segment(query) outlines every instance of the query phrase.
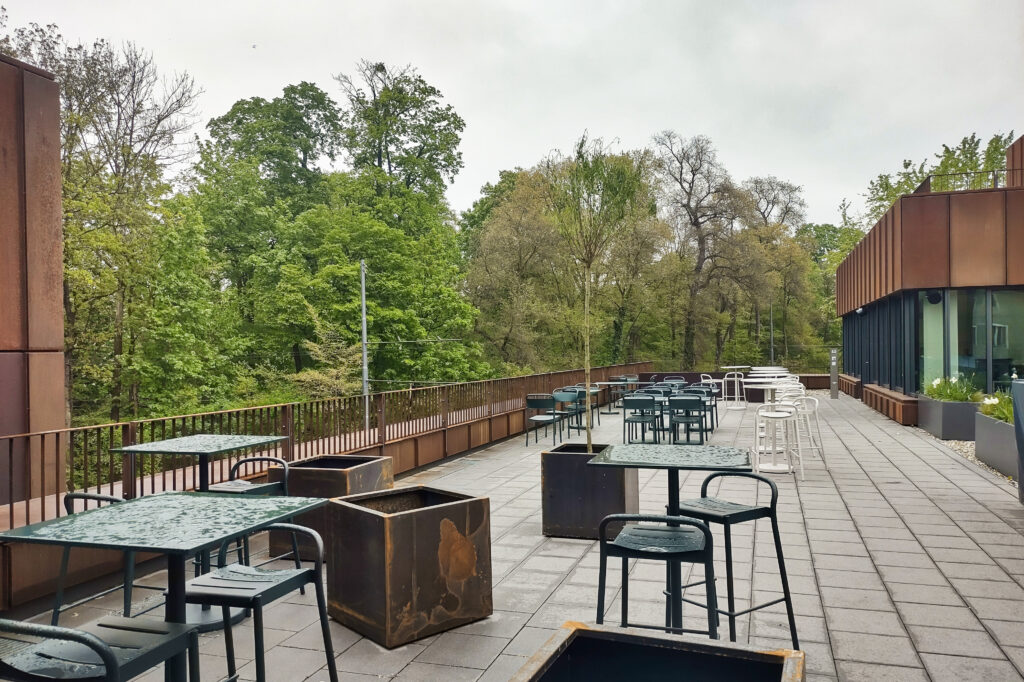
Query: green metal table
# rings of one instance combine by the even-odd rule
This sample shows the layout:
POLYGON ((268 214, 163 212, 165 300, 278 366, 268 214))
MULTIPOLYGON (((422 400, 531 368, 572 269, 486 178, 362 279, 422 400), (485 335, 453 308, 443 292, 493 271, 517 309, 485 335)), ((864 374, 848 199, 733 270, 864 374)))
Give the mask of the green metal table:
POLYGON ((111 452, 136 455, 182 455, 199 457, 199 492, 206 492, 209 487, 209 462, 211 456, 279 443, 289 439, 285 436, 233 435, 205 434, 197 434, 181 437, 125 446, 118 448, 111 448, 111 452))
MULTIPOLYGON (((623 444, 608 447, 589 461, 588 465, 628 468, 663 469, 668 473, 668 516, 680 516, 679 501, 679 471, 686 470, 719 471, 752 471, 750 451, 729 446, 672 444, 623 444)), ((671 599, 670 613, 671 625, 677 628, 682 628, 682 589, 681 566, 677 561, 669 564, 668 588, 671 599)))
MULTIPOLYGON (((141 497, 119 504, 96 508, 0 533, 0 541, 20 542, 100 549, 132 550, 167 555, 167 586, 165 621, 181 623, 187 622, 185 591, 187 558, 200 552, 218 548, 225 542, 327 504, 328 499, 299 497, 250 497, 227 494, 172 492, 141 497)), ((184 682, 186 675, 185 655, 181 654, 166 665, 165 679, 169 682, 184 682)))

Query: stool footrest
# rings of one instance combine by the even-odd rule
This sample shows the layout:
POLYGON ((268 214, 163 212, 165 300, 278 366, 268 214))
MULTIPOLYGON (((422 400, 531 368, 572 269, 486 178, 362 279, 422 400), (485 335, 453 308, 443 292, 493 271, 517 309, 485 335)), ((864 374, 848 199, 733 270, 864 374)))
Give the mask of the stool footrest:
POLYGON ((674 634, 696 634, 710 636, 710 631, 706 629, 702 630, 687 628, 678 628, 670 626, 647 624, 639 624, 628 622, 624 624, 620 624, 620 627, 639 628, 664 631, 674 634))

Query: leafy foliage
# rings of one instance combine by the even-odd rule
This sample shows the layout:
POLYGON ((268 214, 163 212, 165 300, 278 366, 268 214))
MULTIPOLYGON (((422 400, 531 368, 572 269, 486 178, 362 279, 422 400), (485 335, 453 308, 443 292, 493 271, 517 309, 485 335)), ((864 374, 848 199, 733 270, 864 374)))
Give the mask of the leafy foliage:
POLYGON ((980 402, 983 394, 977 385, 975 377, 969 375, 959 374, 951 377, 937 377, 924 385, 924 392, 926 396, 936 400, 947 401, 972 402, 980 402))
POLYGON ((979 407, 979 411, 985 415, 998 420, 1012 424, 1014 419, 1013 414, 1013 404, 1012 397, 1008 394, 1002 391, 998 391, 992 394, 984 396, 979 407))

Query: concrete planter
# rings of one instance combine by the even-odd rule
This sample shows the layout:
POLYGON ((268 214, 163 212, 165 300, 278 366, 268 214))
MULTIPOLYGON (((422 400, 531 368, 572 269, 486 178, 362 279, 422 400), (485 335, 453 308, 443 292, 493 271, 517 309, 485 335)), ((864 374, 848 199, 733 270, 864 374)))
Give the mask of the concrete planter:
MULTIPOLYGON (((375 456, 325 455, 289 463, 289 495, 294 496, 330 498, 392 488, 394 484, 392 458, 375 456)), ((325 557, 332 541, 328 518, 332 510, 328 505, 296 517, 294 522, 314 529, 322 536, 325 544, 325 557)), ((291 551, 291 539, 288 533, 270 532, 270 556, 279 556, 291 551)), ((304 536, 299 536, 299 550, 304 560, 314 560, 314 547, 304 536)), ((278 466, 268 470, 268 480, 274 482, 281 481, 282 471, 278 466)))
MULTIPOLYGON (((639 513, 638 473, 636 469, 617 469, 587 465, 589 460, 609 446, 604 444, 594 444, 592 453, 586 453, 586 443, 566 443, 541 453, 542 489, 542 531, 545 536, 575 538, 598 539, 598 526, 603 518, 611 514, 639 513)), ((612 528, 614 537, 620 528, 612 528)))
POLYGON ((1016 438, 1013 425, 990 417, 978 412, 975 417, 975 454, 978 459, 1004 475, 1017 478, 1018 472, 1016 438))
POLYGON ((924 395, 918 395, 918 425, 939 439, 972 441, 975 437, 975 417, 979 404, 975 402, 943 401, 934 400, 924 395))
POLYGON ((626 628, 586 625, 570 627, 568 623, 547 641, 541 648, 512 678, 512 682, 575 682, 579 680, 627 680, 631 679, 670 680, 684 679, 690 682, 771 682, 799 682, 805 679, 803 652, 783 649, 771 650, 759 647, 626 628))
POLYGON ((328 607, 333 619, 390 649, 488 616, 493 612, 489 507, 490 500, 422 486, 414 486, 333 499, 330 505, 334 541, 330 546, 327 573, 328 607))

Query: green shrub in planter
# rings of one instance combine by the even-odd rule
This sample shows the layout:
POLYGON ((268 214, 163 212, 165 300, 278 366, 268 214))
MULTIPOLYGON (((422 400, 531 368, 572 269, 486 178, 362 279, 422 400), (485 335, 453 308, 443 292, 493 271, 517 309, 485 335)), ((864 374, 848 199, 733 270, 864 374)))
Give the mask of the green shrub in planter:
POLYGON ((982 393, 976 385, 974 376, 959 374, 951 377, 936 378, 924 385, 924 395, 935 400, 957 402, 979 402, 982 398, 982 393))

